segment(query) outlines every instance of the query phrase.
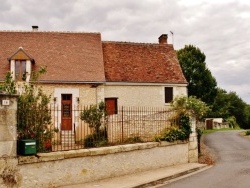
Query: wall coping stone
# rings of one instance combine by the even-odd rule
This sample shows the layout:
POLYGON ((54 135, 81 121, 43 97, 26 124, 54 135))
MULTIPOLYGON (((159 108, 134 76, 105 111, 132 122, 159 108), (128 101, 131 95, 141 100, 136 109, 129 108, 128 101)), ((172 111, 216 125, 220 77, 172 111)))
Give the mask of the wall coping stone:
POLYGON ((45 162, 54 161, 72 158, 83 157, 102 155, 112 154, 116 153, 125 152, 148 149, 156 147, 166 147, 175 145, 180 144, 186 144, 189 142, 187 141, 180 141, 170 142, 163 141, 159 142, 155 142, 139 143, 132 144, 120 145, 105 147, 96 148, 84 149, 77 150, 61 151, 46 153, 37 153, 36 155, 26 156, 18 156, 18 165, 33 163, 45 162))

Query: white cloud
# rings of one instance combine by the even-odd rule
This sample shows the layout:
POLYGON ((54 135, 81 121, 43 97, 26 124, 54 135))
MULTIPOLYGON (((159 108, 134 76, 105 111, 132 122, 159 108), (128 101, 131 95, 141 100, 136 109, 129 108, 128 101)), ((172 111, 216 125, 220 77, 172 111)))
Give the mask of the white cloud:
MULTIPOLYGON (((218 86, 229 91, 235 91, 246 101, 250 103, 250 95, 245 93, 250 93, 250 78, 248 75, 250 55, 250 12, 250 1, 246 0, 170 0, 124 0, 120 1, 116 0, 73 0, 69 1, 53 0, 45 0, 41 1, 27 0, 20 1, 12 0, 6 0, 1 3, 0 9, 1 25, 1 30, 31 30, 31 25, 38 25, 40 30, 100 32, 103 40, 129 41, 138 42, 146 42, 155 43, 160 35, 164 33, 170 34, 170 30, 174 32, 174 45, 177 50, 188 44, 196 45, 207 57, 206 62, 208 67, 218 82, 218 86)), ((172 43, 172 38, 169 34, 169 42, 172 43)))

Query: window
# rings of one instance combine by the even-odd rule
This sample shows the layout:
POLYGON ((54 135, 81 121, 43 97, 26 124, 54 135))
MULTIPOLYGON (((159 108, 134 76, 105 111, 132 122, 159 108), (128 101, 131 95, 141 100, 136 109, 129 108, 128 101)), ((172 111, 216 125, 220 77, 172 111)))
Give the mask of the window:
POLYGON ((32 67, 31 63, 35 63, 34 59, 26 53, 22 47, 21 47, 9 58, 8 59, 10 63, 10 70, 14 79, 18 81, 24 81, 29 82, 31 71, 31 67, 32 67))
POLYGON ((173 87, 165 87, 165 103, 170 103, 173 99, 173 87))
POLYGON ((118 109, 117 104, 117 98, 105 98, 105 103, 107 114, 110 115, 117 114, 117 110, 118 112, 117 107, 118 109))
POLYGON ((26 67, 26 60, 16 60, 15 63, 15 76, 16 80, 22 81, 20 80, 25 81, 26 79, 26 72, 27 74, 26 67))

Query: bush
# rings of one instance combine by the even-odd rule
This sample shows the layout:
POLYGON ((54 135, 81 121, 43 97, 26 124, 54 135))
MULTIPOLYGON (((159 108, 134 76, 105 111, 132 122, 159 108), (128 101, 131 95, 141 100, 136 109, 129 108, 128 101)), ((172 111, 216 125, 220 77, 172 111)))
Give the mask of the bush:
POLYGON ((95 133, 87 135, 83 142, 85 148, 98 147, 109 145, 108 144, 107 134, 105 129, 100 129, 98 133, 95 132, 95 133))
POLYGON ((124 143, 132 144, 133 143, 141 143, 144 141, 138 136, 132 136, 134 137, 130 137, 125 140, 124 143))
POLYGON ((205 103, 199 99, 198 99, 194 96, 187 97, 183 96, 184 97, 178 97, 173 100, 171 104, 172 108, 175 110, 176 110, 181 113, 189 114, 195 117, 197 120, 201 120, 207 113, 210 110, 209 106, 205 105, 207 104, 205 103))
POLYGON ((247 130, 245 133, 246 136, 250 135, 250 130, 247 130))
MULTIPOLYGON (((37 141, 37 151, 40 152, 50 151, 52 149, 51 140, 53 136, 54 132, 53 127, 51 120, 51 113, 48 107, 50 100, 51 96, 46 93, 42 90, 42 86, 39 86, 38 81, 39 76, 46 73, 46 68, 40 67, 38 71, 33 71, 31 75, 31 79, 29 83, 23 82, 21 86, 21 93, 18 98, 17 103, 17 115, 16 113, 17 120, 17 140, 26 139, 33 139, 37 141)), ((17 92, 16 83, 12 77, 10 72, 8 72, 5 77, 4 82, 0 85, 0 89, 9 94, 16 94, 17 92)))
POLYGON ((190 119, 188 115, 186 114, 181 114, 180 117, 180 128, 184 131, 185 135, 185 139, 188 139, 190 134, 192 133, 190 122, 190 119))
POLYGON ((87 136, 84 140, 84 146, 87 147, 98 147, 103 146, 108 144, 108 140, 106 126, 106 115, 107 115, 104 102, 100 102, 100 103, 96 105, 92 105, 87 109, 86 109, 80 113, 80 119, 87 123, 89 127, 93 133, 87 136), (104 121, 101 120, 103 119, 104 121))
POLYGON ((182 114, 181 116, 180 114, 179 125, 173 126, 164 130, 163 130, 161 134, 156 136, 155 139, 155 141, 164 141, 173 142, 177 140, 186 140, 188 139, 190 134, 192 133, 191 129, 189 116, 186 114, 182 114))
POLYGON ((166 131, 164 135, 164 140, 169 142, 173 142, 177 140, 184 140, 186 139, 186 135, 183 129, 180 129, 176 127, 172 127, 166 131))

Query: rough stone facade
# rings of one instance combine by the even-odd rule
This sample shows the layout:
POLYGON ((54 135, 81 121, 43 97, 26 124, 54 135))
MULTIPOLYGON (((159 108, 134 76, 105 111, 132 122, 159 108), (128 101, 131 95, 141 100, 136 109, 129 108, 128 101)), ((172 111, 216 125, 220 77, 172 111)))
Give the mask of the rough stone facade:
POLYGON ((164 87, 173 87, 173 97, 180 96, 187 96, 187 90, 186 85, 181 86, 173 85, 153 85, 155 84, 147 85, 134 84, 126 85, 118 85, 118 82, 117 85, 105 85, 105 91, 104 89, 105 97, 117 97, 118 99, 118 105, 121 106, 139 106, 144 107, 142 106, 151 107, 162 107, 168 105, 164 100, 165 98, 164 87))
POLYGON ((139 138, 144 141, 153 141, 155 136, 159 133, 166 128, 168 128, 173 125, 171 121, 174 114, 174 112, 170 111, 166 108, 151 108, 129 107, 120 107, 117 114, 109 116, 108 123, 108 135, 109 141, 115 142, 119 142, 131 138, 139 138))
POLYGON ((133 144, 99 148, 77 150, 61 152, 38 154, 38 156, 22 157, 18 157, 18 168, 22 178, 21 177, 20 188, 42 187, 54 187, 79 183, 89 182, 101 179, 124 175, 146 170, 169 166, 180 164, 188 163, 188 142, 174 143, 160 143, 150 142, 152 143, 133 144))
POLYGON ((96 87, 92 87, 91 84, 43 84, 42 87, 43 91, 49 95, 51 95, 51 104, 59 105, 61 101, 61 98, 59 97, 60 93, 65 94, 73 94, 72 98, 73 108, 74 108, 79 105, 84 105, 82 106, 88 105, 95 104, 99 101, 103 100, 104 99, 102 94, 98 92, 103 92, 102 90, 96 87), (77 90, 77 92, 73 92, 75 93, 71 92, 74 91, 77 90), (79 97, 79 101, 77 101, 78 99, 79 97))
POLYGON ((196 120, 193 116, 191 119, 191 126, 192 124, 191 128, 192 132, 190 135, 189 140, 189 161, 190 163, 194 162, 198 162, 198 143, 196 129, 196 120))
POLYGON ((0 94, 0 157, 12 157, 16 156, 16 114, 17 106, 16 97, 18 96, 13 96, 4 94, 0 94))

